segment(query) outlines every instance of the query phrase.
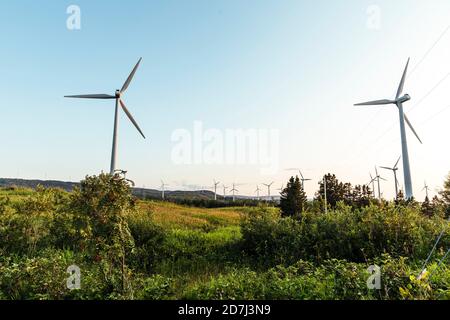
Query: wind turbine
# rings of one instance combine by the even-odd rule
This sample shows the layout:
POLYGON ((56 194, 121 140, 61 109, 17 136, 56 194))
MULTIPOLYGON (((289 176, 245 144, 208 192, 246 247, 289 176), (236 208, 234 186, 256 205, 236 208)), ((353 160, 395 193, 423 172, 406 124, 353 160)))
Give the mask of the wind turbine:
POLYGON ((216 182, 215 178, 214 180, 214 200, 217 201, 217 187, 220 183, 221 182, 216 182))
POLYGON ((161 186, 162 196, 162 200, 165 200, 165 187, 169 185, 165 184, 163 180, 161 180, 161 186))
POLYGON ((375 184, 376 179, 372 177, 371 173, 370 172, 370 177, 371 179, 369 183, 368 184, 368 185, 372 184, 372 190, 373 196, 375 199, 375 187, 374 182, 375 184))
POLYGON ((271 199, 271 195, 270 190, 271 186, 275 183, 273 182, 269 183, 271 184, 264 184, 268 189, 268 198, 269 202, 271 199))
POLYGON ((299 169, 299 173, 301 177, 302 187, 303 191, 304 189, 304 185, 305 181, 310 181, 313 179, 305 179, 301 171, 299 169))
POLYGON ((429 190, 429 187, 426 182, 425 180, 424 185, 424 189, 423 187, 422 191, 425 190, 426 192, 426 198, 429 199, 429 192, 428 194, 429 190))
POLYGON ((226 190, 230 187, 227 187, 224 183, 223 185, 223 196, 225 201, 226 199, 226 190))
POLYGON ((406 135, 405 121, 421 144, 422 142, 412 125, 407 117, 404 113, 403 104, 412 98, 407 94, 401 96, 403 90, 410 59, 408 60, 394 100, 387 100, 389 99, 373 101, 363 103, 355 104, 355 106, 387 105, 389 104, 393 104, 397 106, 399 113, 400 129, 402 149, 403 166, 406 197, 407 199, 411 199, 413 196, 411 174, 406 135))
POLYGON ((258 185, 256 190, 255 191, 257 194, 257 200, 260 201, 260 193, 261 189, 259 187, 259 185, 258 185))
POLYGON ((140 58, 127 79, 120 90, 116 90, 115 95, 103 94, 98 94, 76 95, 65 96, 65 98, 97 99, 107 100, 110 99, 115 99, 115 113, 114 124, 113 139, 111 161, 110 170, 110 174, 113 175, 115 171, 116 167, 118 136, 119 109, 119 105, 142 136, 145 140, 145 137, 143 133, 127 108, 122 98, 123 95, 129 86, 143 58, 140 58))
POLYGON ((376 175, 374 179, 376 182, 377 180, 378 190, 378 197, 381 202, 381 195, 380 180, 388 181, 386 179, 382 178, 379 174, 377 170, 377 168, 375 165, 375 169, 376 175))
POLYGON ((240 191, 236 189, 235 184, 236 183, 233 183, 233 187, 231 191, 233 196, 233 202, 235 202, 235 192, 239 192, 240 191))
POLYGON ((392 168, 390 167, 385 167, 381 166, 380 168, 392 171, 394 173, 395 185, 395 193, 396 197, 394 198, 397 198, 398 194, 398 183, 399 185, 397 178, 397 174, 398 168, 397 166, 401 158, 400 156, 399 158, 395 164, 392 168))

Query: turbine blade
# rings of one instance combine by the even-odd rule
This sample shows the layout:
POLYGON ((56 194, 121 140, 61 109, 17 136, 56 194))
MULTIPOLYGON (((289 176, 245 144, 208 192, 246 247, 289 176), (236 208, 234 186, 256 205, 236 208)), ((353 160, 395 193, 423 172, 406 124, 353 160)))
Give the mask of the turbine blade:
POLYGON ((134 76, 139 66, 141 61, 142 61, 142 59, 141 57, 133 69, 123 86, 121 90, 121 92, 125 92, 126 91, 134 76))
POLYGON ((116 97, 112 95, 104 94, 89 94, 85 95, 73 95, 63 96, 66 98, 74 98, 91 99, 115 99, 116 97))
POLYGON ((404 84, 406 77, 407 72, 410 60, 410 58, 409 57, 403 74, 403 75, 400 83, 398 89, 396 96, 396 101, 399 98, 403 91, 404 85, 404 84))
POLYGON ((413 132, 414 134, 421 144, 423 144, 417 133, 413 127, 411 123, 407 117, 408 116, 404 115, 404 118, 406 122, 410 128, 413 132))
POLYGON ((301 171, 299 170, 300 175, 303 180, 304 178, 304 177, 301 171))
POLYGON ((378 178, 382 179, 380 180, 387 181, 385 178, 381 177, 378 178))
POLYGON ((394 170, 392 168, 380 166, 380 168, 388 170, 392 170, 390 171, 394 170))
POLYGON ((397 166, 401 158, 401 155, 394 166, 394 169, 398 167, 397 166))
POLYGON ((134 125, 139 132, 143 137, 145 140, 146 138, 142 131, 139 127, 137 123, 134 119, 131 114, 126 107, 122 99, 119 99, 120 103, 124 111, 130 120, 134 125))
POLYGON ((366 102, 356 104, 353 106, 367 106, 380 105, 384 105, 393 104, 394 102, 395 101, 384 99, 382 100, 378 100, 366 102))

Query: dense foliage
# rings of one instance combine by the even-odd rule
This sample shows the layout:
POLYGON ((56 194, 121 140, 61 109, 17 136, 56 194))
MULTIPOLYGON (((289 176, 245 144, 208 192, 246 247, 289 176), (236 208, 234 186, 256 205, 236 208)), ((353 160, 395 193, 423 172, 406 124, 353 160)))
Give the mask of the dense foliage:
MULTIPOLYGON (((448 208, 445 198, 435 198, 427 204, 410 201, 385 202, 369 201, 366 205, 349 203, 347 198, 331 203, 328 214, 324 214, 321 199, 306 204, 301 209, 301 215, 283 217, 279 209, 265 205, 215 209, 195 208, 154 201, 139 202, 131 196, 129 183, 119 175, 102 174, 95 177, 88 177, 71 193, 60 190, 39 188, 35 191, 26 189, 0 190, 0 299, 450 299, 450 270, 444 262, 438 266, 440 260, 450 247, 450 233, 445 219, 448 208), (367 287, 368 267, 374 264, 381 267, 381 288, 375 291, 367 287), (77 265, 81 271, 81 288, 76 291, 67 288, 68 266, 77 265), (443 235, 423 277, 418 279, 424 261, 442 230, 443 235)), ((443 192, 450 190, 450 184, 445 186, 443 192)), ((294 178, 293 186, 299 186, 294 178)))

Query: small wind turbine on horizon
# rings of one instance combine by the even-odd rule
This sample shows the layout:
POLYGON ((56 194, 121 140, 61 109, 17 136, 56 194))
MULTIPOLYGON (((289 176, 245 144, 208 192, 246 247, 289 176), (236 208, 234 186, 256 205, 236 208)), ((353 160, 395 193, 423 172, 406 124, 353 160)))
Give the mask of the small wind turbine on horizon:
POLYGON ((269 183, 271 184, 262 184, 268 188, 268 200, 271 200, 271 191, 270 193, 271 186, 275 183, 273 182, 269 183))
POLYGON ((403 89, 410 60, 409 57, 401 80, 394 100, 387 99, 367 102, 363 103, 355 104, 355 106, 387 105, 392 104, 396 105, 399 112, 400 129, 402 150, 403 166, 404 176, 404 180, 406 195, 406 199, 411 199, 413 196, 412 182, 409 158, 407 142, 405 126, 405 122, 410 128, 418 140, 422 145, 422 142, 406 115, 404 114, 403 104, 412 98, 407 94, 402 95, 403 89))
POLYGON ((224 184, 223 185, 223 195, 225 201, 226 199, 226 191, 229 187, 224 184))
POLYGON ((380 180, 387 181, 387 180, 380 176, 377 170, 377 168, 375 165, 375 169, 376 175, 374 179, 376 182, 377 180, 378 192, 378 197, 381 202, 382 195, 381 197, 381 193, 380 180))
POLYGON ((162 196, 162 200, 165 200, 165 187, 169 185, 165 184, 163 180, 161 180, 161 188, 162 196))
POLYGON ((305 190, 304 187, 306 181, 310 181, 313 179, 305 178, 304 177, 301 171, 299 169, 299 172, 301 179, 300 178, 302 185, 302 189, 305 190))
POLYGON ((398 187, 399 183, 397 179, 397 174, 398 168, 397 166, 401 158, 400 156, 397 161, 393 167, 388 167, 380 166, 380 168, 387 170, 389 170, 393 172, 395 181, 395 198, 397 198, 398 194, 398 187))
POLYGON ((422 191, 425 190, 426 192, 426 198, 429 199, 429 187, 426 182, 425 180, 424 185, 424 189, 423 187, 422 191))
POLYGON ((115 99, 115 111, 114 124, 113 139, 111 159, 110 172, 111 176, 115 173, 117 156, 118 136, 119 110, 119 105, 136 128, 145 140, 146 138, 142 131, 127 108, 122 98, 123 95, 128 88, 143 58, 140 58, 127 79, 120 90, 118 88, 114 95, 104 94, 73 95, 65 96, 65 98, 93 99, 99 99, 104 100, 115 99))
POLYGON ((261 188, 260 190, 259 185, 257 185, 257 189, 255 191, 257 194, 257 200, 260 201, 260 194, 261 188))
POLYGON ((372 190, 373 198, 375 198, 375 184, 374 184, 376 180, 377 179, 373 178, 371 173, 370 172, 370 177, 371 179, 369 183, 367 185, 373 184, 372 185, 372 190))
POLYGON ((217 187, 220 183, 221 182, 216 182, 215 178, 213 181, 214 183, 214 200, 217 201, 217 187))
POLYGON ((233 202, 235 202, 235 192, 239 192, 240 191, 236 189, 236 185, 237 184, 233 183, 233 187, 231 191, 232 193, 233 198, 233 202))

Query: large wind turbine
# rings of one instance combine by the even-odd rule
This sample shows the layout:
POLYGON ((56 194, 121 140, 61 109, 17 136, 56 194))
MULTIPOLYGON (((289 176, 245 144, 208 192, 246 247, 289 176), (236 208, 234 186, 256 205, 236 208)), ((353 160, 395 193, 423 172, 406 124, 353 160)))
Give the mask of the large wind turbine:
POLYGON ((399 158, 395 164, 392 168, 390 167, 385 167, 381 166, 380 168, 392 171, 394 173, 395 185, 395 198, 397 198, 398 194, 398 183, 399 185, 397 178, 397 174, 398 168, 397 166, 399 162, 401 157, 399 157, 399 158))
POLYGON ((407 94, 402 95, 403 90, 407 72, 410 59, 408 59, 403 75, 394 100, 387 100, 389 99, 373 101, 363 103, 355 104, 355 106, 385 105, 392 104, 396 105, 398 109, 399 113, 400 127, 402 150, 403 165, 404 177, 406 196, 407 199, 411 199, 413 197, 413 193, 411 175, 409 159, 405 126, 405 121, 421 144, 422 142, 418 135, 410 122, 404 112, 403 108, 403 104, 412 98, 407 94))
POLYGON ((119 110, 119 105, 142 136, 145 140, 145 137, 142 131, 139 127, 137 123, 134 119, 123 101, 122 96, 125 92, 129 86, 141 62, 142 58, 140 58, 136 65, 127 79, 120 90, 116 90, 115 95, 103 94, 98 94, 76 95, 64 96, 67 98, 97 99, 103 99, 101 100, 110 99, 115 99, 115 113, 114 124, 113 139, 111 160, 110 171, 111 175, 115 174, 117 154, 118 134, 119 110))

